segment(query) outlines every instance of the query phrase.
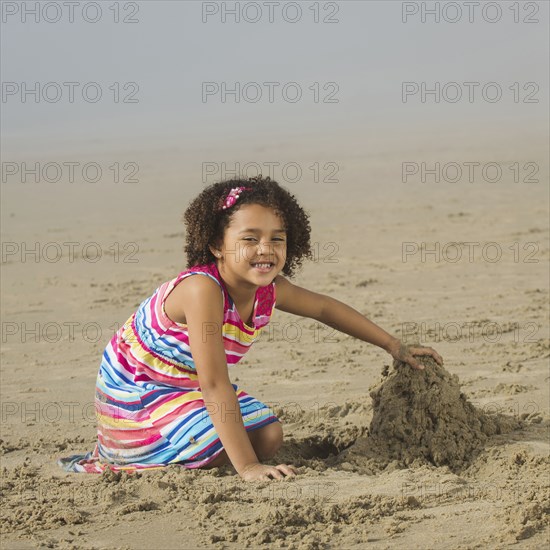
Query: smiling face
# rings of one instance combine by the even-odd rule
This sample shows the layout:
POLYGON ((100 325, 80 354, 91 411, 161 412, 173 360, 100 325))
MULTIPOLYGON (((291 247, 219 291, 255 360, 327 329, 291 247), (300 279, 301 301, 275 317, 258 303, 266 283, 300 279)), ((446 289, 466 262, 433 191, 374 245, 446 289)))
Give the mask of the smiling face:
POLYGON ((233 213, 229 224, 225 231, 223 242, 217 247, 210 246, 210 249, 216 258, 219 271, 230 284, 236 286, 248 283, 254 286, 265 286, 271 283, 278 273, 283 269, 286 259, 286 233, 283 221, 273 209, 257 204, 245 204, 233 213))

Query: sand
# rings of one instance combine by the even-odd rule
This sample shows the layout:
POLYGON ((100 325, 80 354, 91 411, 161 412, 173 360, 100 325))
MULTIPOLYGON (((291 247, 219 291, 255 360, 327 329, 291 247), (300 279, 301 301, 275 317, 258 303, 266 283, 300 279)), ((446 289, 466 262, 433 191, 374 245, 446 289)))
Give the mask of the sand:
MULTIPOLYGON (((95 442, 94 385, 103 348, 115 329, 160 285, 184 268, 181 211, 199 186, 181 186, 181 181, 200 182, 200 174, 169 171, 148 175, 144 160, 144 178, 163 182, 165 202, 160 206, 157 189, 146 185, 132 189, 133 209, 116 209, 127 200, 128 189, 55 186, 5 187, 2 204, 6 240, 16 242, 97 242, 108 252, 113 243, 139 243, 138 263, 115 261, 112 251, 94 264, 78 254, 71 263, 66 255, 54 262, 8 257, 2 266, 3 325, 18 332, 4 335, 2 346, 1 525, 3 548, 120 549, 165 548, 387 548, 398 549, 543 548, 549 541, 549 503, 548 278, 547 190, 542 186, 521 189, 513 184, 434 187, 398 187, 400 163, 406 152, 391 152, 368 161, 370 178, 381 185, 367 188, 363 183, 364 161, 347 159, 339 189, 304 184, 294 189, 310 210, 318 256, 294 282, 343 301, 408 343, 418 340, 437 349, 445 361, 443 370, 428 361, 423 373, 394 364, 384 351, 306 319, 276 311, 271 327, 230 375, 233 381, 274 408, 282 421, 286 441, 273 463, 292 463, 301 469, 297 479, 246 484, 228 467, 207 471, 190 471, 176 467, 135 475, 106 473, 102 476, 64 473, 55 463, 58 457, 91 450, 95 442), (422 262, 419 257, 403 262, 401 244, 405 242, 498 242, 504 251, 501 261, 422 262), (538 243, 537 263, 525 262, 528 241, 538 243), (336 263, 327 258, 326 243, 337 244, 336 263), (135 215, 151 216, 147 227, 136 222, 135 215), (47 325, 54 322, 62 329, 58 339, 47 325), (521 262, 514 259, 514 242, 520 243, 521 262), (82 204, 90 211, 85 224, 81 220, 82 204), (102 333, 81 330, 87 322, 102 333), (499 336, 492 337, 489 328, 498 326, 499 336), (74 335, 66 328, 76 322, 74 335)), ((494 148, 478 142, 475 159, 544 159, 545 152, 527 145, 523 153, 501 141, 494 148)), ((181 166, 180 152, 166 152, 156 166, 181 166)), ((469 141, 450 158, 473 158, 469 141)), ((541 181, 547 181, 548 173, 541 160, 541 181)), ((317 157, 302 155, 304 165, 317 157)))
MULTIPOLYGON (((368 418, 369 404, 348 401, 344 406, 323 407, 317 412, 330 421, 319 423, 316 412, 299 419, 279 411, 284 422, 298 421, 313 435, 288 439, 278 459, 302 467, 299 478, 273 482, 244 483, 228 465, 211 471, 190 471, 173 465, 162 471, 131 474, 106 471, 101 476, 49 474, 33 465, 31 457, 14 467, 2 469, 2 493, 8 504, 2 508, 2 532, 9 535, 11 547, 104 548, 120 524, 126 525, 125 540, 112 548, 146 548, 138 534, 155 525, 155 547, 168 548, 178 540, 182 547, 243 547, 326 548, 327 541, 344 548, 370 543, 383 548, 388 540, 399 547, 416 546, 424 524, 446 526, 446 537, 454 537, 448 522, 464 522, 464 517, 498 518, 503 526, 497 536, 482 528, 477 531, 476 542, 457 545, 466 548, 481 544, 505 545, 534 538, 538 545, 549 525, 548 476, 550 461, 515 439, 542 435, 540 414, 526 415, 521 420, 500 413, 494 417, 474 407, 460 391, 458 377, 424 357, 425 371, 419 372, 395 361, 392 372, 382 368, 382 381, 370 392, 374 402, 369 429, 345 420, 351 417, 368 418), (174 523, 167 533, 156 530, 169 521, 174 523)), ((40 450, 47 446, 42 439, 32 445, 19 442, 15 449, 40 450)), ((154 537, 149 533, 146 537, 150 545, 154 537)), ((63 445, 76 443, 66 438, 63 445)))
POLYGON ((522 422, 512 416, 500 414, 494 416, 475 408, 461 391, 458 377, 451 374, 430 357, 420 359, 426 369, 417 373, 406 364, 394 360, 393 371, 384 370, 382 382, 370 392, 373 402, 373 414, 368 435, 360 438, 344 453, 345 457, 363 460, 373 457, 383 467, 395 460, 401 467, 424 463, 436 466, 448 466, 453 472, 459 472, 473 460, 490 436, 509 432, 522 428, 522 422))

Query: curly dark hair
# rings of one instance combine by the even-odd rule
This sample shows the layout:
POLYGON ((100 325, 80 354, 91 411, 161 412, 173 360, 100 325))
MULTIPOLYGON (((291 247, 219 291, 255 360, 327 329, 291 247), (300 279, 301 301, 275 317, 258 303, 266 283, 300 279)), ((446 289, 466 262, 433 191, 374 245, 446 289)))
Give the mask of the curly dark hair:
POLYGON ((282 271, 287 277, 294 277, 296 267, 301 269, 303 258, 313 258, 310 243, 310 231, 309 214, 305 212, 291 193, 269 177, 264 178, 260 175, 252 178, 244 179, 237 177, 209 185, 190 203, 182 218, 186 225, 185 248, 187 259, 187 268, 210 263, 216 259, 207 245, 217 246, 222 240, 233 214, 245 204, 259 204, 273 209, 282 219, 287 233, 287 252, 286 261, 282 271), (252 187, 252 191, 246 191, 241 194, 235 205, 225 210, 218 210, 230 189, 238 186, 252 187))

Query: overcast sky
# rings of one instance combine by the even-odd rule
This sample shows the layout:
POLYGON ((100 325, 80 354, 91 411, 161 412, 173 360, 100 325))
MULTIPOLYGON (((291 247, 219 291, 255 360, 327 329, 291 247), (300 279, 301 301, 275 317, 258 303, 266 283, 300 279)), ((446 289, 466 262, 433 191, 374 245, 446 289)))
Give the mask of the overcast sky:
MULTIPOLYGON (((508 122, 513 126, 523 125, 535 132, 545 132, 548 114, 548 2, 529 2, 514 8, 512 2, 494 2, 491 10, 462 4, 461 15, 447 2, 440 2, 439 24, 433 15, 421 13, 422 3, 433 8, 436 2, 362 1, 300 2, 301 14, 288 2, 264 2, 240 2, 240 22, 230 12, 235 2, 172 1, 100 2, 101 15, 93 3, 84 2, 71 13, 62 2, 51 2, 48 11, 26 13, 23 2, 2 2, 2 132, 4 153, 18 154, 55 147, 86 148, 91 144, 130 143, 134 145, 208 142, 213 131, 238 143, 240 139, 295 136, 316 140, 318 135, 334 134, 340 141, 345 135, 444 122, 477 128, 508 122), (485 100, 483 87, 492 81, 498 84, 503 98, 493 102, 485 100), (25 86, 32 89, 38 81, 41 92, 52 98, 61 90, 59 102, 22 94, 25 86), (251 101, 229 95, 222 102, 221 87, 234 88, 236 82, 251 101), (439 81, 442 95, 438 104, 433 95, 421 98, 422 82, 430 89, 439 81), (83 100, 83 89, 92 100, 99 89, 103 97, 97 102, 83 100), (409 82, 407 103, 402 100, 403 82, 409 82), (70 103, 69 82, 73 83, 74 101, 70 103), (301 100, 291 103, 297 92, 302 92, 301 100), (539 99, 539 104, 522 102, 530 98, 539 99), (269 102, 269 81, 275 96, 269 102), (459 91, 463 99, 452 102, 459 91), (463 82, 480 83, 467 88, 463 82), (210 95, 203 96, 207 82, 210 95), (467 98, 473 92, 474 103, 467 98)), ((488 97, 494 97, 499 88, 492 85, 484 89, 488 97)), ((28 11, 36 2, 26 2, 28 11)))

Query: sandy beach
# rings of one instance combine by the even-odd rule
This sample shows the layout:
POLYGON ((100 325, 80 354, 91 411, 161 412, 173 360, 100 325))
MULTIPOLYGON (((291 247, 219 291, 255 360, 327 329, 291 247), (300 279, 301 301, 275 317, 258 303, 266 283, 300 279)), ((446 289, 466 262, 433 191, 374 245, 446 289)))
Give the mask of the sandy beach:
MULTIPOLYGON (((5 185, 3 191, 4 242, 17 243, 5 251, 2 268, 3 347, 2 352, 2 539, 5 548, 229 548, 254 547, 323 548, 429 548, 542 548, 548 540, 548 215, 547 188, 542 184, 482 183, 466 185, 403 184, 399 174, 404 153, 396 151, 362 163, 350 158, 341 162, 338 186, 304 181, 292 188, 310 214, 317 255, 295 278, 295 283, 344 301, 405 342, 419 341, 440 351, 448 372, 458 377, 464 397, 485 415, 505 415, 517 422, 517 429, 492 436, 457 469, 420 459, 405 466, 394 459, 374 468, 360 456, 373 414, 372 391, 392 362, 384 351, 306 319, 276 311, 268 330, 230 375, 248 392, 272 406, 283 422, 286 441, 277 458, 301 467, 297 479, 246 485, 229 466, 208 472, 171 467, 165 471, 97 476, 65 473, 54 462, 61 456, 91 450, 95 441, 93 390, 102 351, 112 333, 158 285, 185 268, 181 214, 201 180, 201 174, 144 174, 145 181, 161 178, 168 200, 151 202, 155 191, 143 183, 131 187, 68 185, 5 185), (134 209, 113 214, 128 192, 132 192, 134 209), (50 243, 75 243, 73 256, 66 245, 58 258, 50 243), (50 256, 21 254, 35 244, 50 256), (366 170, 379 185, 359 185, 366 170), (151 218, 148 224, 131 223, 147 210, 151 218), (83 208, 89 212, 86 225, 77 223, 83 208), (99 243, 101 258, 86 243, 99 243), (496 248, 502 257, 494 262, 496 248)), ((477 156, 480 160, 530 158, 544 166, 543 150, 514 151, 501 141, 477 156)), ((468 150, 455 149, 453 158, 468 159, 468 150)), ((169 150, 161 160, 170 165, 169 150)))

